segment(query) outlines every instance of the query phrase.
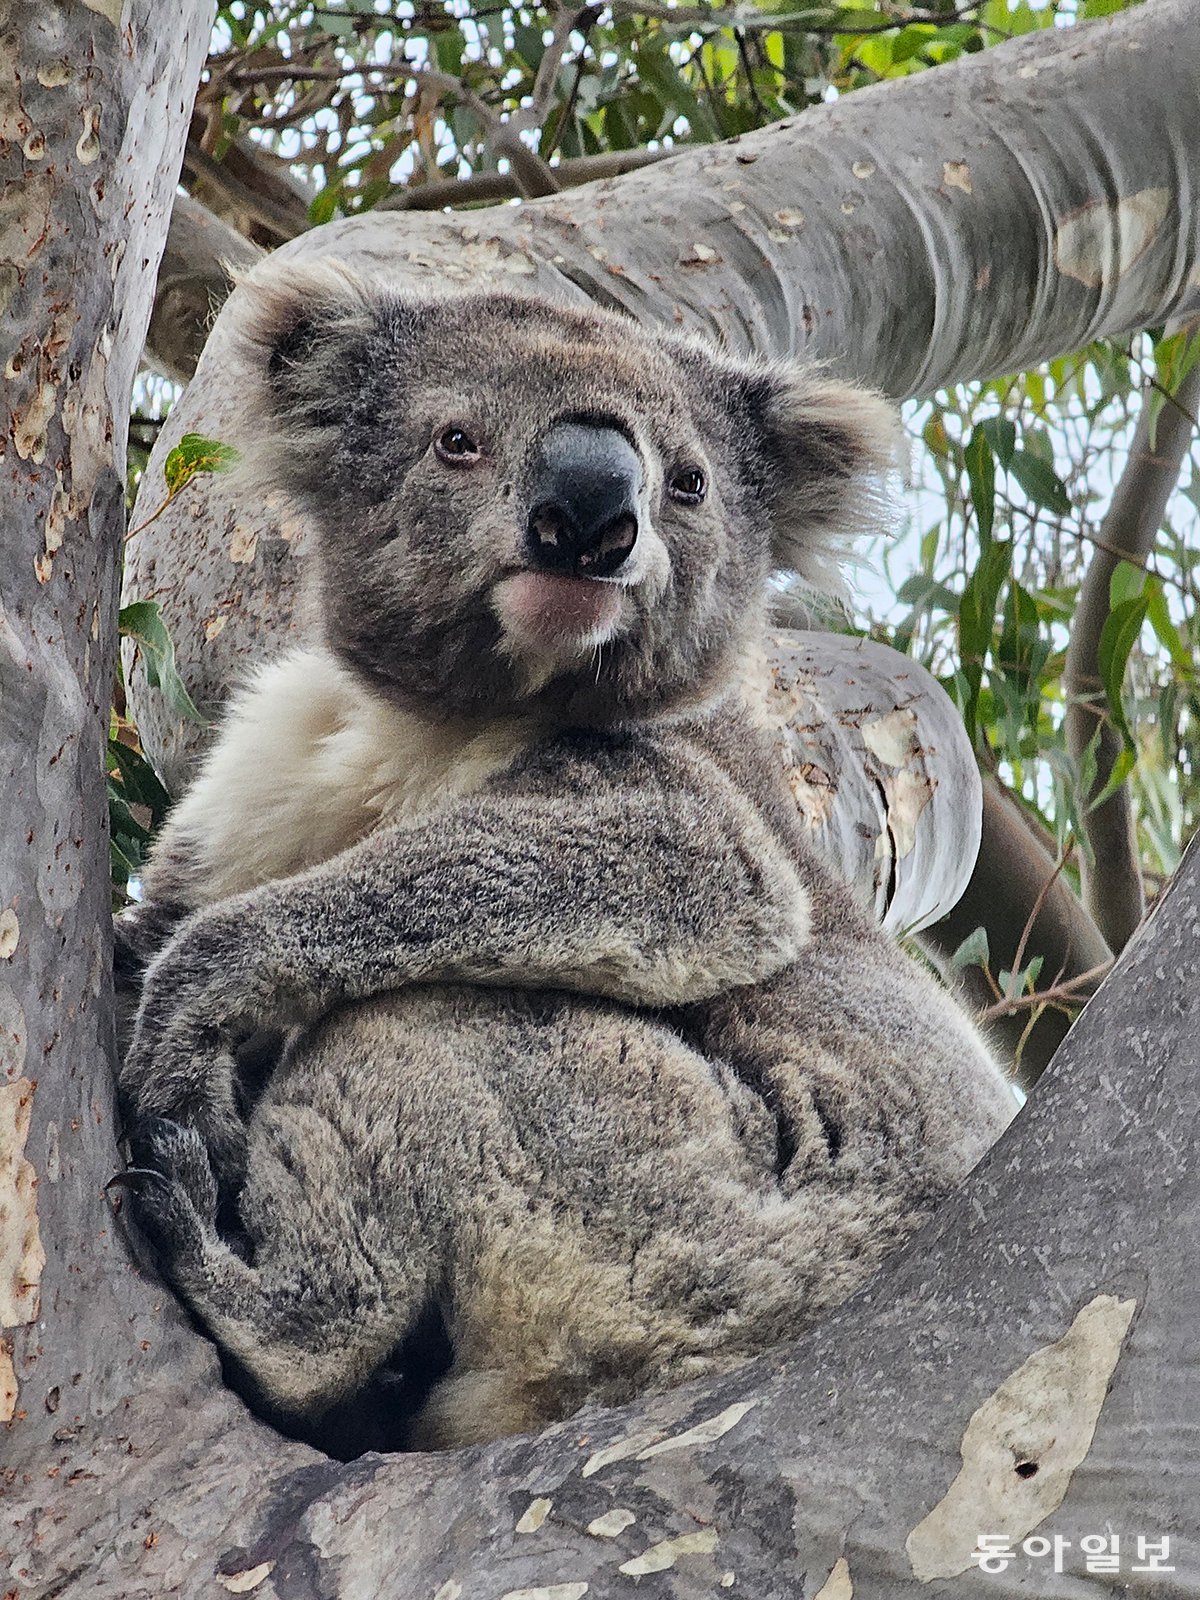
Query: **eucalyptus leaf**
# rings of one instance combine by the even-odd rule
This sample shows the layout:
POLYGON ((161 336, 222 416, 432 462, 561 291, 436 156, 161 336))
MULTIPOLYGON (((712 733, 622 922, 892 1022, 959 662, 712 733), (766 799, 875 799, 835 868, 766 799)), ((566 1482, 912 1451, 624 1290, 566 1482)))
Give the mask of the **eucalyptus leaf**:
POLYGON ((240 460, 239 452, 231 446, 195 433, 187 433, 167 455, 163 468, 163 474, 169 497, 174 497, 196 474, 228 472, 240 460))
POLYGON ((176 668, 174 645, 162 618, 159 605, 152 601, 135 601, 121 608, 118 619, 120 636, 133 640, 141 652, 149 685, 161 690, 175 714, 183 719, 203 726, 206 722, 193 703, 176 668))
POLYGON ((1071 511, 1071 500, 1065 486, 1052 468, 1043 459, 1027 450, 1015 450, 1008 467, 1028 499, 1037 506, 1058 515, 1065 515, 1071 511))

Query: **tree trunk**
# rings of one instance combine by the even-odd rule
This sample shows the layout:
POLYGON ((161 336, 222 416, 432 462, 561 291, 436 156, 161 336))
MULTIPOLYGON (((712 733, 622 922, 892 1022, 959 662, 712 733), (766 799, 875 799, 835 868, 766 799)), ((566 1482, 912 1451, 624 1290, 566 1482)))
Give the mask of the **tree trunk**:
MULTIPOLYGON (((0 544, 0 709, 3 822, 0 843, 0 1216, 6 1232, 0 1252, 0 1401, 9 1424, 8 1461, 36 1462, 42 1499, 52 1434, 113 1415, 140 1383, 144 1339, 158 1346, 174 1325, 155 1311, 161 1295, 131 1272, 101 1191, 115 1164, 112 1106, 111 918, 103 757, 113 679, 130 393, 149 317, 190 105, 212 25, 209 0, 193 0, 170 18, 153 0, 32 7, 10 0, 0 5, 0 282, 7 358, 4 537, 0 544)), ((186 1365, 191 1341, 178 1341, 174 1354, 186 1365)))
MULTIPOLYGON (((1200 855, 1194 850, 1010 1133, 928 1231, 813 1335, 729 1377, 477 1451, 332 1463, 262 1427, 221 1385, 214 1351, 116 1244, 100 1188, 116 1166, 108 1083, 107 898, 100 749, 111 663, 126 405, 209 13, 199 2, 168 18, 149 0, 9 11, 5 212, 0 248, 15 358, 0 660, 8 806, 0 929, 5 1086, 0 1089, 0 1169, 7 1234, 0 1288, 17 1390, 6 1450, 4 1545, 15 1595, 118 1600, 244 1592, 284 1600, 584 1600, 645 1596, 845 1597, 1083 1595, 1115 1588, 1082 1576, 1081 1535, 1119 1533, 1125 1593, 1138 1536, 1171 1536, 1174 1573, 1147 1581, 1162 1598, 1200 1591, 1200 1437, 1190 1385, 1200 1293, 1198 1233, 1200 855), (980 1532, 1022 1538, 1034 1530, 1071 1539, 1063 1575, 1023 1554, 1005 1578, 972 1570, 969 1550, 980 1532), (38 729, 35 770, 18 753, 38 729)), ((1124 18, 998 51, 611 185, 492 218, 465 242, 462 219, 367 218, 323 235, 419 272, 466 259, 562 294, 566 277, 668 316, 672 306, 768 349, 804 342, 804 304, 814 311, 812 343, 898 390, 1025 362, 1101 332, 1161 319, 1197 296, 1180 218, 1153 198, 1200 149, 1195 87, 1185 59, 1200 25, 1184 0, 1155 0, 1124 18), (687 202, 722 261, 680 256, 679 171, 700 176, 687 202), (869 238, 847 235, 844 205, 877 181, 869 238), (631 244, 630 277, 614 276, 588 252, 608 236, 631 244), (1117 82, 1139 110, 1130 136, 1111 114, 1117 82), (718 196, 739 193, 748 213, 717 214, 718 196), (986 298, 967 264, 994 274, 986 298)), ((196 668, 219 616, 240 645, 207 672, 211 692, 287 613, 267 601, 269 541, 280 573, 289 529, 244 515, 198 487, 182 495, 171 542, 136 541, 140 592, 166 599, 200 582, 185 658, 196 668), (184 529, 204 552, 174 590, 184 529)), ((173 427, 236 437, 236 387, 217 339, 173 427)))

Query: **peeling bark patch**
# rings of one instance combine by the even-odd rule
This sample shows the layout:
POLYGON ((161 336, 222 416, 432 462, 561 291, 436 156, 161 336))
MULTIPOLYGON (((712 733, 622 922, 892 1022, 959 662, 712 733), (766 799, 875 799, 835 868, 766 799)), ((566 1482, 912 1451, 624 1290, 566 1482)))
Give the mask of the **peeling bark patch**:
POLYGON ((725 1436, 758 1402, 751 1400, 733 1404, 717 1415, 672 1438, 664 1440, 640 1451, 637 1458, 640 1462, 682 1448, 706 1446, 725 1436))
POLYGON ((622 1563, 618 1571, 631 1576, 640 1576, 667 1570, 674 1566, 679 1557, 695 1554, 709 1554, 716 1550, 718 1543, 718 1536, 715 1530, 710 1528, 660 1541, 645 1551, 642 1555, 622 1563))
POLYGON ((99 158, 101 151, 99 132, 101 117, 101 108, 95 104, 89 104, 80 109, 84 126, 76 145, 76 154, 81 163, 85 165, 92 164, 99 158))
MULTIPOLYGON (((28 356, 34 384, 33 392, 23 405, 14 408, 12 434, 18 457, 39 464, 45 460, 49 422, 55 411, 62 380, 58 364, 60 358, 67 349, 76 319, 69 307, 62 307, 55 313, 44 339, 33 342, 28 356)), ((26 362, 24 350, 17 371, 24 369, 26 362)), ((9 359, 9 373, 11 377, 14 357, 9 359)))
POLYGON ((1116 281, 1134 265, 1153 243, 1170 208, 1171 192, 1165 187, 1149 188, 1115 201, 1095 201, 1073 212, 1059 222, 1054 239, 1054 261, 1059 271, 1093 289, 1116 281))
POLYGON ((973 192, 969 165, 964 161, 956 160, 943 163, 943 188, 955 188, 969 195, 973 192))
POLYGON ((9 907, 0 912, 0 959, 6 960, 11 959, 17 948, 19 940, 19 922, 15 911, 9 907))
POLYGON ((463 1592, 462 1586, 457 1580, 451 1579, 445 1582, 437 1591, 432 1600, 461 1600, 463 1592))
POLYGON ((588 1593, 589 1587, 588 1582, 572 1582, 507 1591, 499 1600, 580 1600, 588 1593))
POLYGON ((802 819, 809 829, 814 831, 825 826, 830 822, 838 792, 835 778, 826 770, 811 762, 805 762, 798 766, 788 766, 785 775, 802 819))
POLYGON ((9 1423, 15 1414, 18 1394, 18 1385, 12 1360, 10 1342, 0 1338, 0 1423, 9 1423))
POLYGON ((924 771, 907 769, 907 762, 920 759, 922 752, 917 732, 917 716, 910 708, 900 707, 860 726, 860 734, 867 749, 883 766, 898 769, 877 779, 885 806, 885 825, 876 842, 876 860, 903 859, 915 848, 919 816, 932 798, 934 784, 924 771))
POLYGON ((241 1572, 230 1574, 218 1574, 217 1582, 228 1591, 235 1594, 249 1593, 259 1586, 275 1567, 275 1560, 261 1562, 254 1567, 241 1572))
POLYGON ((123 0, 84 0, 84 4, 92 11, 104 17, 117 29, 120 25, 123 0))
POLYGON ((31 1121, 33 1083, 24 1078, 0 1088, 0 1327, 14 1327, 34 1322, 38 1316, 40 1276, 46 1260, 40 1237, 36 1205, 36 1173, 23 1154, 31 1121))
POLYGON ((701 242, 697 242, 683 248, 678 257, 678 264, 685 266, 707 266, 721 263, 722 258, 716 249, 701 242))
POLYGON ((616 1508, 596 1518, 587 1525, 586 1532, 593 1537, 608 1538, 616 1537, 636 1521, 635 1513, 625 1508, 616 1508))
POLYGON ((49 232, 53 181, 44 171, 25 175, 20 186, 12 185, 0 193, 0 260, 21 271, 43 247, 49 232))
POLYGON ((48 426, 55 409, 58 391, 56 383, 48 378, 39 383, 33 396, 14 420, 13 439, 18 456, 24 460, 31 460, 35 465, 43 462, 46 454, 48 426))
POLYGON ((656 1440, 656 1435, 652 1433, 643 1433, 619 1441, 592 1454, 581 1469, 581 1477, 588 1478, 609 1465, 637 1455, 656 1440))
POLYGON ((229 558, 233 564, 249 564, 253 562, 257 551, 258 535, 256 531, 239 528, 234 532, 229 549, 229 558))
POLYGON ((11 985, 6 984, 0 991, 0 1080, 12 1080, 23 1072, 26 1061, 28 1034, 23 1010, 11 985))
POLYGON ((534 1499, 515 1526, 515 1532, 522 1534, 536 1532, 542 1527, 552 1508, 552 1500, 545 1498, 534 1499))
POLYGON ((58 1183, 61 1176, 61 1161, 58 1125, 53 1119, 47 1122, 46 1137, 45 1176, 51 1184, 58 1183))
POLYGON ((39 65, 36 74, 38 83, 44 88, 51 89, 63 86, 71 81, 71 69, 69 61, 65 58, 39 65))
POLYGON ((853 1600, 853 1585, 846 1557, 840 1557, 825 1582, 815 1596, 813 1600, 853 1600))
POLYGON ((906 858, 915 847, 918 821, 922 811, 932 798, 934 784, 924 774, 903 770, 883 779, 882 784, 887 807, 887 821, 886 838, 881 836, 880 846, 887 844, 893 849, 897 860, 906 858))
POLYGON ((1089 1451, 1103 1402, 1137 1302, 1100 1294, 1081 1309, 1063 1338, 1035 1352, 972 1415, 961 1445, 963 1466, 943 1499, 912 1531, 905 1543, 915 1575, 922 1583, 966 1572, 980 1533, 1004 1533, 1012 1543, 1024 1537, 1062 1504, 1074 1471, 1089 1451))
POLYGON ((884 764, 900 767, 921 750, 916 733, 917 716, 910 708, 898 708, 878 718, 862 723, 860 731, 865 746, 884 764))

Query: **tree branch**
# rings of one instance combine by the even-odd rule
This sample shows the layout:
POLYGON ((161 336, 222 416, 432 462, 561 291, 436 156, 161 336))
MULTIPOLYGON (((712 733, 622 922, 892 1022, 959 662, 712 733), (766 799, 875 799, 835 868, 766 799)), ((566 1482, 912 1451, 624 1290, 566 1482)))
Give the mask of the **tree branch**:
POLYGON ((229 268, 249 268, 264 252, 186 193, 176 193, 167 241, 158 276, 155 301, 147 336, 145 356, 151 366, 166 377, 185 383, 192 376, 214 317, 230 291, 229 268))
POLYGON ((204 117, 198 113, 193 119, 184 157, 185 172, 191 175, 197 198, 225 220, 233 223, 245 234, 252 233, 251 223, 267 234, 256 242, 272 245, 295 238, 309 228, 308 201, 293 176, 273 165, 267 153, 245 138, 230 142, 219 161, 206 146, 210 135, 204 117))
MULTIPOLYGON (((923 941, 942 963, 947 963, 964 940, 980 926, 988 928, 991 968, 1016 971, 1028 954, 1043 956, 1043 971, 1058 984, 1077 984, 1079 1002, 1086 998, 1096 970, 1108 964, 1112 955, 1096 924, 1064 880, 1054 856, 1035 838, 1019 807, 994 777, 984 776, 982 838, 976 866, 962 898, 946 918, 923 934, 923 941)), ((1026 1020, 1007 1011, 994 1013, 990 1031, 998 1046, 1011 1057, 1019 1053, 1019 1077, 1027 1087, 1036 1081, 1065 1037, 1071 1019, 1058 1009, 1047 1009, 1029 1029, 1026 1020)), ((957 976, 965 999, 986 1014, 997 997, 980 968, 967 967, 957 976)))
POLYGON ((1103 978, 1112 970, 1113 963, 1111 959, 1071 979, 1056 983, 1043 990, 1004 998, 984 1010, 979 1018, 985 1025, 1024 1011, 1035 1011, 1040 1008, 1053 1006, 1078 1009, 1090 998, 1103 978))
MULTIPOLYGON (((667 4, 662 0, 614 0, 610 8, 616 17, 641 17, 684 29, 711 31, 726 29, 753 32, 781 32, 793 27, 797 33, 820 38, 862 38, 902 29, 914 24, 945 26, 981 9, 981 0, 973 0, 948 13, 926 7, 899 11, 886 21, 859 26, 811 21, 812 11, 765 12, 749 5, 717 6, 667 4)), ((992 34, 1007 37, 1003 30, 985 22, 979 27, 992 34)))
MULTIPOLYGON (((1096 778, 1087 800, 1105 789, 1125 743, 1107 707, 1100 667, 1100 638, 1110 612, 1110 579, 1122 559, 1143 567, 1152 554, 1170 494, 1176 486, 1195 432, 1192 417, 1200 396, 1200 363, 1188 371, 1174 396, 1175 404, 1154 409, 1145 398, 1135 429, 1128 461, 1115 488, 1086 572, 1073 616, 1063 682, 1068 697, 1065 728, 1068 751, 1078 763, 1096 740, 1096 778)), ((1122 949, 1140 921, 1144 910, 1143 886, 1128 782, 1123 782, 1102 803, 1085 810, 1082 824, 1092 859, 1084 851, 1081 868, 1084 903, 1114 952, 1122 949)))
MULTIPOLYGON (((481 173, 460 179, 436 179, 421 183, 412 183, 381 200, 374 210, 379 213, 438 210, 447 207, 465 206, 519 197, 519 186, 513 174, 481 173)), ((666 150, 633 150, 584 156, 561 161, 550 167, 559 191, 633 172, 667 159, 679 152, 666 150)))

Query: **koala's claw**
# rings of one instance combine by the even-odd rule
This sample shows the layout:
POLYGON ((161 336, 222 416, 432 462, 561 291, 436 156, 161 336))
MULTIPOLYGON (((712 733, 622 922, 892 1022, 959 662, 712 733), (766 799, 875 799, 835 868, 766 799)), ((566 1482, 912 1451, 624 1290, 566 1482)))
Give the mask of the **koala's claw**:
POLYGON ((209 1156, 201 1135, 192 1127, 157 1116, 147 1116, 139 1120, 130 1131, 130 1146, 133 1158, 131 1170, 147 1177, 163 1177, 179 1185, 201 1218, 210 1221, 215 1220, 217 1205, 217 1186, 209 1156))
POLYGON ((162 1270, 175 1281, 187 1276, 190 1268, 198 1265, 203 1256, 206 1234, 216 1226, 217 1188, 204 1145, 195 1130, 156 1116, 141 1119, 129 1133, 134 1165, 111 1179, 108 1188, 119 1187, 129 1194, 129 1212, 140 1234, 145 1238, 162 1270))

